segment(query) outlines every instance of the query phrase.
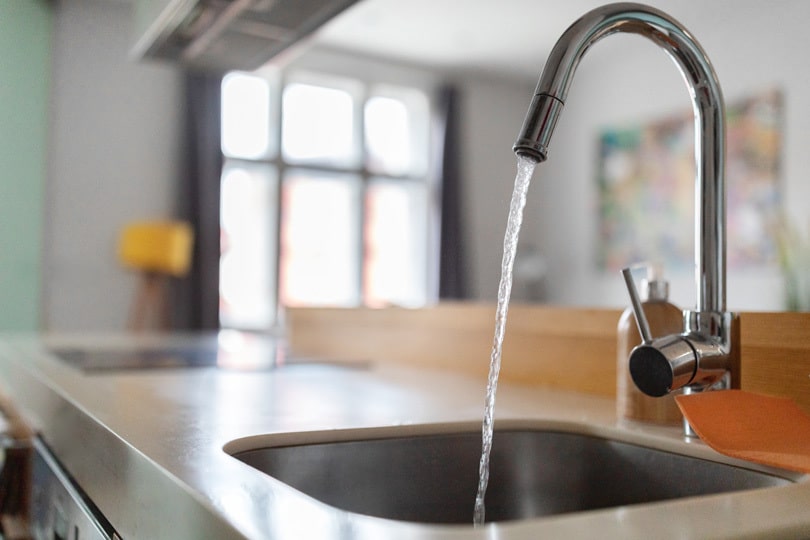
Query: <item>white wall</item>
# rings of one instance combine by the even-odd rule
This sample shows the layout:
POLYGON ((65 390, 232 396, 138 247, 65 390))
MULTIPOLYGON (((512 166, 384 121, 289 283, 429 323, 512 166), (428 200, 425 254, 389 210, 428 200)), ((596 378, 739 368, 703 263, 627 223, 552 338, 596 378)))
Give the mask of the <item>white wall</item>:
MULTIPOLYGON (((505 229, 516 169, 516 159, 511 149, 523 120, 534 85, 534 81, 518 81, 467 75, 457 79, 461 92, 459 107, 459 125, 461 140, 462 200, 463 230, 465 234, 469 293, 474 298, 493 300, 497 299, 505 229)), ((520 247, 536 246, 543 241, 537 237, 544 231, 538 226, 535 194, 530 189, 520 241, 520 247)))
POLYGON ((178 140, 181 118, 181 79, 178 70, 167 66, 134 63, 127 58, 131 39, 131 4, 104 0, 66 0, 54 3, 50 142, 46 204, 43 311, 43 329, 56 331, 123 330, 135 283, 135 276, 121 269, 116 260, 116 239, 121 226, 129 220, 170 217, 172 210, 180 150, 178 140))
MULTIPOLYGON (((590 50, 580 65, 550 150, 549 160, 538 169, 530 197, 540 215, 533 218, 549 265, 548 301, 554 303, 601 306, 625 306, 627 297, 618 275, 605 275, 594 268, 598 220, 596 183, 597 149, 596 135, 600 128, 665 117, 692 110, 687 90, 676 68, 657 47, 640 36, 611 36, 590 50)), ((810 140, 810 74, 805 53, 810 47, 810 35, 804 27, 810 18, 810 2, 797 0, 774 3, 755 0, 713 0, 706 3, 705 17, 697 20, 679 16, 677 3, 665 1, 651 2, 664 8, 688 27, 705 48, 715 67, 728 102, 774 87, 784 89, 786 115, 782 175, 784 199, 789 215, 807 231, 810 202, 810 153, 806 149, 810 140)), ((782 283, 777 267, 729 272, 728 302, 730 309, 763 310, 782 309, 782 283)), ((688 272, 672 276, 673 299, 685 308, 695 305, 694 276, 688 272)), ((694 235, 691 229, 683 234, 694 235)))

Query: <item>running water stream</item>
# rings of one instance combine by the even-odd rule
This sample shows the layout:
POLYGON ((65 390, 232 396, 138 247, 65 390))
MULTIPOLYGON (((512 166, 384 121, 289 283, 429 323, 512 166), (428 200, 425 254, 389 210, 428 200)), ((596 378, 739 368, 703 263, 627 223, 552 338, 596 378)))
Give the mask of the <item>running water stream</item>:
POLYGON ((479 470, 479 482, 475 505, 473 522, 475 526, 482 525, 485 520, 485 495, 489 479, 489 464, 493 438, 494 410, 497 386, 501 363, 501 355, 509 302, 511 293, 513 268, 528 189, 533 172, 537 163, 533 160, 519 155, 514 189, 511 200, 504 242, 504 247, 497 303, 495 331, 488 378, 485 410, 482 431, 482 452, 479 470))

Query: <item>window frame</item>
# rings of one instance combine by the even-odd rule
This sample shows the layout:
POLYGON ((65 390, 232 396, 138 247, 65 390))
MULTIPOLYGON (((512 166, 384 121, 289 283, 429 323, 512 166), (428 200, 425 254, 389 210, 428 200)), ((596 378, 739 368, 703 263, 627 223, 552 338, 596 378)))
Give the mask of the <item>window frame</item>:
MULTIPOLYGON (((437 160, 434 128, 436 95, 435 88, 396 80, 370 80, 355 73, 337 75, 323 69, 309 69, 279 70, 271 68, 245 73, 267 79, 270 88, 269 105, 270 140, 277 144, 266 156, 253 159, 229 156, 223 152, 224 166, 242 163, 268 166, 275 169, 277 180, 274 187, 276 205, 274 250, 270 267, 274 269, 270 284, 274 292, 275 318, 269 322, 271 328, 279 326, 283 321, 283 295, 281 288, 282 227, 284 207, 282 199, 285 178, 291 170, 311 170, 315 173, 355 173, 360 181, 358 208, 360 212, 357 231, 358 253, 356 286, 359 302, 355 307, 368 307, 365 296, 366 271, 365 258, 366 201, 369 190, 376 179, 382 178, 396 182, 416 182, 425 186, 427 219, 424 242, 426 250, 423 270, 425 277, 425 305, 438 302, 440 217, 440 179, 435 164, 437 160), (296 83, 311 84, 330 87, 349 88, 354 101, 353 113, 359 158, 356 165, 347 167, 325 163, 291 162, 285 159, 282 149, 283 111, 283 94, 288 85, 296 83), (425 123, 425 160, 421 171, 393 174, 369 168, 368 152, 364 130, 364 118, 367 101, 374 96, 398 98, 400 92, 424 95, 426 107, 425 123)), ((241 324, 227 327, 242 328, 241 324)), ((259 331, 267 328, 251 328, 259 331)))

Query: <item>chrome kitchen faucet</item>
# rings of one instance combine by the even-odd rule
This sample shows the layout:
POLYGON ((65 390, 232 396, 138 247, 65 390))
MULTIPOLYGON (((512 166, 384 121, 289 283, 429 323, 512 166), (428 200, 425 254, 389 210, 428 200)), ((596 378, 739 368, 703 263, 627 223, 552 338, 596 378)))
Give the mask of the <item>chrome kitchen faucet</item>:
POLYGON ((515 153, 542 163, 546 158, 551 136, 565 101, 573 75, 584 53, 601 38, 619 32, 635 33, 647 37, 669 54, 683 75, 692 98, 695 121, 695 153, 696 165, 695 198, 696 207, 695 258, 697 293, 696 309, 684 311, 684 328, 683 333, 652 339, 629 272, 624 272, 643 342, 632 351, 629 359, 631 376, 641 391, 652 396, 662 396, 681 388, 687 393, 712 388, 739 387, 739 322, 737 317, 726 310, 726 191, 724 175, 725 145, 725 111, 721 89, 715 73, 703 49, 681 24, 659 10, 641 4, 617 3, 594 9, 573 23, 556 43, 546 63, 514 149, 515 153))

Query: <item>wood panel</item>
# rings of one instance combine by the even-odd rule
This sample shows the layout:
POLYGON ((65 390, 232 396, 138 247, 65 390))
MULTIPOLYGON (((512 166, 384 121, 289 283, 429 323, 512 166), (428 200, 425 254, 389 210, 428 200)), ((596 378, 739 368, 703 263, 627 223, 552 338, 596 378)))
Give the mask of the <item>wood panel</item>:
POLYGON ((743 389, 766 394, 793 398, 803 410, 810 413, 810 313, 764 313, 752 312, 741 315, 742 361, 741 373, 743 389))
MULTIPOLYGON (((294 309, 289 312, 291 349, 299 354, 321 356, 344 360, 367 360, 453 370, 486 377, 493 337, 495 306, 487 303, 444 303, 423 309, 294 309)), ((510 309, 504 346, 501 378, 515 383, 547 386, 615 397, 616 363, 616 328, 621 311, 606 309, 580 309, 544 306, 513 305, 510 309)), ((746 390, 792 398, 810 414, 810 313, 742 313, 741 318, 742 354, 741 387, 746 390)))
MULTIPOLYGON (((291 348, 298 354, 321 356, 344 360, 368 360, 456 370, 483 377, 487 376, 494 333, 495 307, 490 304, 466 303, 442 303, 435 307, 414 310, 400 309, 294 309, 289 312, 291 348)), ((580 390, 604 396, 615 396, 616 327, 620 312, 615 310, 584 310, 514 305, 510 309, 504 344, 501 377, 513 382, 580 390)))

